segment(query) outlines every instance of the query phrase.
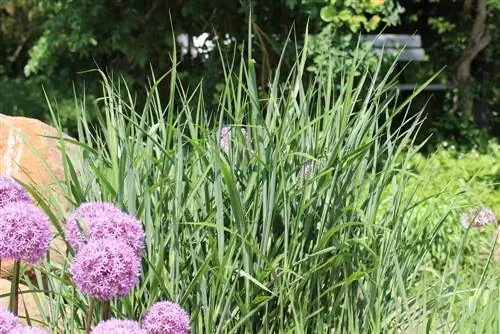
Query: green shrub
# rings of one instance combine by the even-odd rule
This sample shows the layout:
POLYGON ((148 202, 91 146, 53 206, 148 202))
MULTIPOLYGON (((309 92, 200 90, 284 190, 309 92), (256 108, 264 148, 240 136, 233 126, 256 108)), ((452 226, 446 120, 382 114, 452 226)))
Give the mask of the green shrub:
POLYGON ((434 153, 428 156, 418 154, 412 159, 411 169, 415 174, 410 183, 409 189, 417 189, 413 195, 416 201, 424 201, 423 205, 418 206, 415 211, 416 223, 436 232, 434 241, 429 246, 429 256, 422 262, 427 262, 415 290, 436 296, 436 300, 432 307, 434 311, 429 311, 429 320, 446 325, 447 330, 452 331, 455 327, 460 332, 468 333, 472 330, 487 333, 495 327, 495 320, 486 314, 495 312, 500 297, 496 280, 500 274, 498 263, 500 259, 498 232, 500 228, 494 223, 482 229, 471 228, 467 231, 460 223, 461 215, 481 206, 491 208, 498 216, 500 212, 500 146, 494 142, 490 142, 486 153, 481 154, 474 150, 466 153, 459 152, 456 148, 445 143, 434 153), (484 314, 473 311, 483 307, 484 314))

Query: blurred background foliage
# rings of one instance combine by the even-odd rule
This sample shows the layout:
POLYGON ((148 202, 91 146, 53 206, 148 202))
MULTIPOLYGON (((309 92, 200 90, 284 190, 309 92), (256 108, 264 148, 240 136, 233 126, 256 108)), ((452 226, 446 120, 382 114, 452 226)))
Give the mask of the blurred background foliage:
MULTIPOLYGON (((252 55, 256 62, 259 86, 265 88, 278 62, 288 36, 301 45, 307 25, 313 40, 308 69, 312 79, 322 66, 333 66, 340 70, 348 62, 360 34, 392 33, 421 35, 427 60, 408 64, 402 76, 406 82, 421 83, 439 70, 444 69, 437 80, 449 86, 450 90, 422 94, 415 104, 415 110, 426 104, 427 119, 422 136, 434 134, 427 147, 431 147, 444 140, 465 148, 486 149, 488 140, 500 133, 499 109, 500 105, 500 47, 499 38, 500 0, 486 0, 443 1, 435 0, 247 0, 234 1, 220 0, 81 0, 77 1, 31 0, 0 0, 0 113, 14 115, 23 115, 50 121, 42 86, 51 100, 56 100, 66 132, 74 133, 73 87, 85 89, 89 106, 95 103, 95 97, 100 95, 99 76, 89 70, 99 67, 116 76, 123 76, 132 88, 142 90, 147 86, 147 77, 154 73, 157 77, 171 69, 172 53, 176 47, 179 74, 186 88, 202 79, 207 100, 216 105, 224 75, 218 48, 223 56, 237 63, 250 24, 254 35, 252 55), (461 76, 457 68, 465 64, 470 73, 461 76)), ((296 47, 287 46, 283 60, 285 68, 296 60, 296 47)), ((374 57, 367 57, 366 66, 377 61, 374 57)), ((168 92, 167 82, 162 90, 168 92)))

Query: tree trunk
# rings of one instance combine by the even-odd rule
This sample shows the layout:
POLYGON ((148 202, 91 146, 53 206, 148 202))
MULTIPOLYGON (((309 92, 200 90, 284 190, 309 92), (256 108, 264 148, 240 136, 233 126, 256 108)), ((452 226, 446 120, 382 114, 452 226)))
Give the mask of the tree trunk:
MULTIPOLYGON (((472 112, 473 108, 473 94, 470 83, 471 83, 471 66, 472 62, 481 51, 485 49, 491 40, 491 36, 486 27, 487 7, 487 0, 476 0, 476 5, 475 10, 476 14, 472 29, 469 38, 468 43, 459 60, 456 71, 456 82, 459 89, 460 102, 461 106, 468 113, 472 112)), ((466 0, 464 4, 465 10, 468 10, 472 4, 472 0, 466 0)))

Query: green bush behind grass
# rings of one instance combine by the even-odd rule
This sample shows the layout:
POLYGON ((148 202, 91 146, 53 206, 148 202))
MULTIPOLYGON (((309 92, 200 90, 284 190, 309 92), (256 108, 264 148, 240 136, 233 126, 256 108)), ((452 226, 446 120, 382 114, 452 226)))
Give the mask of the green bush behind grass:
POLYGON ((498 319, 493 319, 498 309, 500 290, 497 282, 500 275, 500 240, 497 235, 500 228, 494 223, 482 229, 464 229, 460 223, 460 216, 472 209, 481 206, 491 208, 498 215, 500 211, 500 145, 494 141, 490 141, 484 153, 473 150, 461 153, 456 147, 445 142, 433 153, 427 156, 419 153, 414 156, 409 167, 414 174, 409 184, 418 189, 414 196, 416 201, 426 201, 416 211, 416 224, 426 226, 430 230, 436 230, 434 222, 442 218, 430 247, 426 265, 420 281, 416 284, 417 290, 437 293, 438 297, 433 307, 436 311, 435 321, 440 324, 446 323, 445 330, 451 332, 455 331, 460 332, 477 331, 486 333, 499 327, 498 319), (479 304, 492 314, 488 324, 472 310, 479 304))

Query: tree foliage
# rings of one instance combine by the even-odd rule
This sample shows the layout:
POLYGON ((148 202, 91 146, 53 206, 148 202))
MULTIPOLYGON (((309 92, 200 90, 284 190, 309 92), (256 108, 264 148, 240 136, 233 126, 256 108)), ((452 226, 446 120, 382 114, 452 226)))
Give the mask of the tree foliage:
MULTIPOLYGON (((496 23, 500 17, 500 0, 486 0, 441 1, 433 0, 244 0, 238 1, 216 0, 63 0, 0 0, 0 76, 8 86, 8 80, 29 80, 29 88, 44 82, 49 87, 58 87, 69 96, 71 83, 85 79, 89 94, 97 90, 96 78, 89 79, 77 73, 97 67, 122 75, 133 85, 143 88, 152 69, 157 74, 163 74, 171 68, 171 53, 177 45, 179 76, 186 86, 203 78, 203 87, 216 102, 224 76, 217 47, 225 58, 240 62, 239 52, 248 46, 243 43, 251 26, 254 42, 252 56, 256 63, 258 84, 262 87, 266 86, 281 57, 281 51, 289 34, 299 45, 307 25, 313 38, 308 66, 310 72, 317 73, 328 64, 339 70, 347 63, 359 33, 375 33, 384 32, 421 34, 428 61, 410 65, 403 77, 409 82, 421 82, 440 69, 445 68, 440 80, 452 86, 460 81, 457 68, 468 46, 472 49, 471 30, 477 17, 477 4, 485 1, 484 34, 492 39, 485 48, 478 51, 465 63, 471 72, 466 75, 473 102, 473 110, 468 113, 457 102, 457 92, 452 92, 430 112, 439 116, 434 124, 442 130, 442 124, 453 124, 444 133, 459 137, 478 137, 475 128, 488 129, 494 133, 500 104, 500 70, 497 60, 500 56, 499 29, 496 23), (203 54, 189 52, 196 44, 195 37, 205 33, 205 38, 195 46, 204 50, 203 54), (188 45, 179 46, 180 35, 188 45)), ((297 54, 295 49, 289 48, 285 52, 282 62, 285 68, 293 63, 297 54)), ((23 112, 27 104, 18 103, 12 107, 20 113, 36 114, 36 111, 23 112)))

